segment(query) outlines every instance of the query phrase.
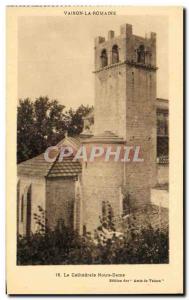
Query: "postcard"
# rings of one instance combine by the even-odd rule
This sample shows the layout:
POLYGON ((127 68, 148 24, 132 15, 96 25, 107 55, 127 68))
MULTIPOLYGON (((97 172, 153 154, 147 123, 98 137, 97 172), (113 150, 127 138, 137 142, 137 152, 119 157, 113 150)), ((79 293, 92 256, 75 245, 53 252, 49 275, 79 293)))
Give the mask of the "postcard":
POLYGON ((24 294, 28 295, 43 294, 81 295, 132 294, 184 294, 183 251, 183 68, 183 7, 77 6, 7 7, 7 164, 7 250, 6 264, 7 268, 7 295, 24 294))

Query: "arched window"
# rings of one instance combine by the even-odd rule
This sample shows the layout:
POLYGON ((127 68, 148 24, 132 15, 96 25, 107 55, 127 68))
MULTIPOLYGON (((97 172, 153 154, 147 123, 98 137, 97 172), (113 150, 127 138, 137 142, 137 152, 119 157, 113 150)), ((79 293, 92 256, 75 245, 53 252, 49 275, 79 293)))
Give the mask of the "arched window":
POLYGON ((20 195, 20 180, 18 180, 17 185, 17 234, 19 231, 19 218, 20 220, 19 215, 19 209, 20 195))
POLYGON ((24 195, 22 195, 21 200, 21 218, 20 219, 22 223, 24 219, 24 195))
POLYGON ((138 49, 137 50, 137 62, 140 63, 145 63, 145 50, 144 45, 140 45, 138 49))
POLYGON ((118 63, 119 61, 119 52, 117 44, 116 46, 115 44, 112 48, 112 64, 118 63))
POLYGON ((106 49, 103 49, 101 53, 101 67, 104 67, 108 65, 108 59, 106 49))
POLYGON ((31 230, 31 185, 30 185, 27 192, 27 199, 26 197, 27 203, 26 218, 26 235, 29 236, 30 236, 31 230))

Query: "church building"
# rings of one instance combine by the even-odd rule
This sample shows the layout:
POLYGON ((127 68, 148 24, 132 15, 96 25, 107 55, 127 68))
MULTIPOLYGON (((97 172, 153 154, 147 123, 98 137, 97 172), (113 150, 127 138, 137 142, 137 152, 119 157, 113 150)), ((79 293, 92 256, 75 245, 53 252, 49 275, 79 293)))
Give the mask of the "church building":
POLYGON ((131 24, 125 24, 120 27, 120 33, 116 37, 113 31, 108 31, 108 40, 100 36, 95 39, 95 64, 94 68, 95 84, 95 100, 94 111, 84 118, 84 128, 80 136, 74 137, 66 137, 57 146, 68 145, 76 149, 82 146, 90 147, 98 145, 103 147, 112 146, 140 146, 142 150, 143 162, 131 162, 95 160, 91 162, 73 161, 72 157, 68 157, 61 161, 57 158, 54 162, 47 162, 42 154, 18 165, 17 202, 17 225, 18 233, 22 235, 29 235, 38 228, 34 217, 40 206, 44 211, 48 226, 53 229, 61 219, 66 226, 76 229, 80 234, 86 231, 92 232, 99 226, 99 216, 101 216, 106 202, 110 203, 114 216, 122 216, 124 212, 124 199, 128 194, 132 208, 138 208, 150 203, 168 207, 168 100, 157 98, 156 76, 158 69, 156 63, 156 34, 152 32, 148 38, 135 35, 131 24))

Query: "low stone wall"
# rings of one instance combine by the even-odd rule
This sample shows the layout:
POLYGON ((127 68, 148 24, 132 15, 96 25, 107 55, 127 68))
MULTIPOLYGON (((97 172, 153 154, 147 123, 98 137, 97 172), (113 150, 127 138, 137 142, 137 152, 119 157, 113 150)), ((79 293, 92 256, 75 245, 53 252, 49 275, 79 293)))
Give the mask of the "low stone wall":
POLYGON ((159 187, 160 188, 155 188, 151 189, 151 202, 152 204, 166 208, 169 208, 169 194, 168 190, 164 189, 163 189, 159 187))
POLYGON ((154 229, 158 229, 163 230, 168 228, 169 226, 169 212, 168 208, 160 207, 156 205, 151 204, 147 204, 140 208, 134 209, 131 210, 130 214, 127 215, 119 219, 121 220, 116 222, 116 227, 118 231, 123 232, 130 232, 131 228, 136 230, 142 228, 149 228, 149 225, 153 227, 154 229))

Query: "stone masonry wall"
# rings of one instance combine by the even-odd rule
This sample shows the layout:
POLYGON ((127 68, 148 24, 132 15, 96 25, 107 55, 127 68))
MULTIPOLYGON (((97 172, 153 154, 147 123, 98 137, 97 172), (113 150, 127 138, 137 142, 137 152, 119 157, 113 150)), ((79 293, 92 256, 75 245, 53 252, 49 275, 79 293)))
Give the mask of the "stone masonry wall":
POLYGON ((143 162, 136 162, 126 163, 125 170, 124 189, 131 194, 131 198, 134 206, 142 205, 150 201, 150 190, 156 183, 157 174, 156 161, 156 108, 155 104, 156 100, 156 33, 151 33, 149 38, 140 37, 133 34, 131 25, 127 24, 121 26, 119 37, 114 37, 114 34, 111 30, 108 35, 108 40, 102 37, 98 37, 95 41, 95 135, 108 130, 126 139, 127 145, 136 146, 141 146, 143 162), (119 62, 116 64, 111 64, 112 46, 117 44, 119 51, 119 62), (108 57, 108 65, 102 68, 101 63, 101 54, 103 49, 106 49, 108 57), (145 62, 138 62, 138 50, 142 44, 145 52, 145 62))
POLYGON ((84 163, 83 168, 82 180, 83 184, 83 225, 86 225, 87 231, 91 231, 91 232, 99 226, 99 216, 102 216, 102 201, 109 201, 113 209, 114 216, 120 215, 122 211, 122 202, 119 201, 120 195, 120 190, 122 186, 123 182, 123 163, 111 161, 107 162, 99 161, 88 163, 84 163))
POLYGON ((34 213, 38 214, 39 213, 38 206, 41 206, 45 211, 45 179, 41 177, 24 176, 20 176, 22 177, 19 177, 20 182, 19 199, 19 226, 18 231, 19 229, 19 234, 24 235, 26 234, 26 215, 27 203, 26 199, 27 195, 27 191, 30 185, 31 185, 31 231, 34 233, 37 229, 37 225, 34 219, 34 213), (24 197, 24 204, 23 206, 24 210, 24 214, 23 223, 21 220, 21 201, 23 195, 24 197))
MULTIPOLYGON (((156 165, 156 108, 155 104, 156 100, 156 70, 149 68, 145 60, 145 66, 128 64, 126 74, 126 137, 127 145, 135 146, 136 145, 141 146, 141 152, 144 162, 128 163, 126 165, 126 182, 125 182, 127 191, 131 194, 131 198, 133 202, 133 206, 140 206, 150 201, 150 190, 156 183, 157 174, 156 165)), ((143 44, 145 48, 149 50, 151 54, 149 63, 155 66, 156 60, 156 39, 155 34, 152 33, 150 39, 139 37, 133 35, 127 42, 126 50, 128 55, 129 60, 133 60, 136 61, 134 49, 137 49, 140 44, 143 44)))
POLYGON ((140 68, 136 69, 127 65, 127 98, 126 107, 127 105, 126 114, 126 135, 127 145, 136 146, 141 146, 141 157, 145 160, 142 162, 138 162, 126 163, 126 183, 127 190, 131 195, 134 206, 143 204, 150 201, 150 188, 154 186, 156 182, 156 110, 155 106, 156 92, 156 76, 155 72, 140 68))
POLYGON ((126 107, 125 103, 126 93, 126 70, 125 65, 121 65, 116 67, 101 71, 100 73, 96 74, 95 83, 95 135, 101 134, 103 132, 107 130, 114 132, 117 135, 121 137, 125 137, 126 133, 126 121, 125 117, 126 113, 126 107))
POLYGON ((60 219, 63 220, 65 225, 73 228, 74 209, 75 189, 75 182, 72 178, 68 179, 61 178, 55 177, 57 178, 51 178, 47 179, 46 188, 46 201, 47 221, 48 225, 50 228, 54 228, 57 224, 57 223, 60 219))

